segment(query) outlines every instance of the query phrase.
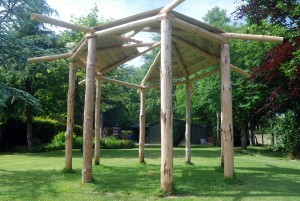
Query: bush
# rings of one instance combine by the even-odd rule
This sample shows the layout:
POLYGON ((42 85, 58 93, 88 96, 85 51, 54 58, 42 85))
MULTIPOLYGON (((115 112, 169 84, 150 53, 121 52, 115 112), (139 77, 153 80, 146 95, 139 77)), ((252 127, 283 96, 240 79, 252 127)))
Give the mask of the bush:
POLYGON ((123 149, 134 148, 134 144, 132 140, 128 140, 124 139, 120 140, 117 139, 113 136, 109 136, 111 137, 106 137, 101 139, 100 142, 100 147, 104 149, 123 149))
MULTIPOLYGON (((33 121, 33 137, 40 140, 42 144, 43 143, 47 143, 51 142, 51 141, 57 133, 64 131, 65 133, 66 128, 66 124, 64 123, 59 122, 55 120, 42 117, 35 117, 33 121)), ((78 136, 82 136, 83 131, 81 126, 75 125, 74 126, 74 130, 73 132, 78 136)))
MULTIPOLYGON (((109 137, 103 138, 100 141, 100 147, 104 149, 123 149, 134 148, 134 144, 132 140, 119 140, 117 139, 113 136, 109 137)), ((53 140, 49 143, 41 147, 42 152, 43 151, 48 151, 61 150, 65 149, 65 132, 63 131, 54 136, 53 140)), ((72 144, 72 148, 75 149, 82 149, 83 143, 83 138, 73 133, 72 144)))
POLYGON ((292 112, 288 112, 285 117, 279 117, 276 122, 276 126, 275 124, 274 129, 276 135, 276 139, 277 143, 275 145, 275 149, 279 150, 281 149, 285 151, 289 154, 289 158, 291 159, 295 159, 300 158, 300 125, 299 121, 296 117, 292 112))
MULTIPOLYGON (((43 146, 42 149, 44 151, 48 151, 61 150, 65 149, 65 131, 63 131, 54 136, 53 140, 49 143, 43 146)), ((82 148, 83 140, 81 136, 75 136, 77 135, 73 133, 72 144, 72 148, 75 149, 80 149, 82 148)))

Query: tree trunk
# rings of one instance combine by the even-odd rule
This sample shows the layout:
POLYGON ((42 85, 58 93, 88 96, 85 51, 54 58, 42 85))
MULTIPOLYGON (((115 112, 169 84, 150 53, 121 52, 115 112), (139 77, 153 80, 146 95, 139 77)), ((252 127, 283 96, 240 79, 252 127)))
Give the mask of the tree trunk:
POLYGON ((162 191, 169 193, 173 192, 173 120, 172 97, 172 80, 171 57, 171 52, 172 28, 171 23, 169 19, 166 18, 161 20, 161 66, 160 71, 161 93, 161 187, 162 191))
POLYGON ((0 122, 0 152, 2 148, 2 124, 0 122))
POLYGON ((93 143, 92 139, 93 133, 93 128, 94 96, 94 88, 95 66, 95 60, 96 54, 97 38, 93 37, 88 39, 88 53, 87 57, 86 76, 85 102, 84 111, 83 137, 83 155, 82 178, 82 183, 87 183, 92 182, 92 159, 93 143))
POLYGON ((216 112, 216 117, 217 121, 215 122, 217 122, 216 127, 216 146, 220 147, 221 146, 221 142, 220 129, 220 121, 219 112, 216 112))
POLYGON ((241 148, 245 150, 247 150, 248 142, 247 144, 248 138, 247 131, 246 127, 244 123, 242 123, 241 128, 241 148))
POLYGON ((74 109, 75 85, 75 62, 70 62, 69 67, 69 86, 68 91, 67 114, 67 127, 65 137, 65 170, 69 171, 70 170, 72 169, 72 139, 74 123, 74 109))
POLYGON ((33 121, 32 108, 29 106, 27 106, 26 109, 26 119, 27 135, 27 139, 28 151, 33 151, 33 143, 32 126, 32 119, 33 121))
POLYGON ((140 116, 139 121, 140 125, 139 126, 140 130, 139 135, 139 161, 140 163, 144 163, 144 153, 145 135, 145 107, 146 91, 145 89, 141 89, 140 92, 140 116))
POLYGON ((190 151, 191 139, 191 128, 190 105, 190 91, 191 85, 192 84, 188 83, 186 85, 186 122, 185 139, 186 142, 185 145, 186 152, 185 157, 185 162, 187 163, 191 163, 191 155, 190 151))
POLYGON ((250 146, 251 144, 252 146, 256 145, 255 140, 255 135, 253 131, 254 130, 249 130, 250 146))
POLYGON ((103 112, 100 112, 100 141, 102 137, 103 138, 104 137, 103 134, 103 112))
POLYGON ((101 80, 97 79, 96 92, 96 99, 95 116, 95 144, 94 157, 94 161, 95 165, 99 165, 100 163, 100 133, 101 111, 101 80))
POLYGON ((221 47, 221 126, 222 138, 224 143, 223 147, 224 159, 224 177, 233 177, 234 171, 234 160, 233 139, 233 135, 232 112, 232 96, 231 87, 230 64, 230 44, 222 44, 221 47))

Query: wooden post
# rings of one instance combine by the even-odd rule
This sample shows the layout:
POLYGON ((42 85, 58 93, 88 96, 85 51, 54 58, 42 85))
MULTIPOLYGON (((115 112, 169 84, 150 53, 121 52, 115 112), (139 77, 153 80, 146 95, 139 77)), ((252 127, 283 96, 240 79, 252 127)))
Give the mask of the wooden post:
POLYGON ((233 167, 234 163, 233 137, 232 110, 231 80, 230 75, 230 44, 222 44, 221 47, 221 104, 221 134, 223 146, 224 162, 224 177, 233 177, 234 171, 233 167))
POLYGON ((144 153, 145 135, 145 101, 146 91, 147 90, 144 89, 140 90, 140 113, 139 124, 140 122, 139 129, 140 129, 139 136, 139 161, 140 163, 144 163, 144 153))
POLYGON ((190 92, 191 84, 188 82, 186 85, 186 122, 185 139, 186 144, 185 147, 185 162, 187 163, 191 163, 190 147, 191 141, 191 126, 190 109, 190 92))
POLYGON ((86 76, 85 102, 84 111, 83 137, 83 158, 82 177, 82 181, 83 183, 87 183, 92 181, 92 151, 93 145, 92 141, 93 131, 93 123, 94 101, 94 87, 95 65, 95 61, 97 41, 96 37, 93 37, 88 39, 88 53, 87 57, 86 76))
POLYGON ((68 171, 72 169, 72 140, 74 121, 74 107, 75 87, 75 62, 70 62, 69 67, 69 84, 68 93, 67 112, 67 127, 65 137, 65 170, 68 171))
POLYGON ((99 79, 97 79, 96 92, 96 96, 95 113, 95 144, 94 157, 94 161, 95 165, 99 165, 100 163, 100 124, 101 118, 100 114, 101 104, 101 80, 99 79))
POLYGON ((166 18, 161 20, 161 66, 160 70, 161 92, 161 189, 166 192, 171 193, 173 190, 173 121, 172 98, 172 82, 171 59, 171 48, 172 40, 171 42, 172 34, 172 30, 171 24, 169 19, 166 18))

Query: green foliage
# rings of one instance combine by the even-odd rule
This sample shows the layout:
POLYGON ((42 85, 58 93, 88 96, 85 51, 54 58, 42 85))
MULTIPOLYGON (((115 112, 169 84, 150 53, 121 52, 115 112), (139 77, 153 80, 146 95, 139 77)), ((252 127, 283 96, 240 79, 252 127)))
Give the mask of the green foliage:
MULTIPOLYGON (((62 131, 54 136, 53 140, 49 143, 41 147, 43 151, 48 151, 61 150, 65 149, 65 131, 62 131)), ((83 138, 79 136, 78 136, 74 133, 73 132, 72 141, 72 148, 75 149, 81 149, 83 144, 83 138)))
POLYGON ((228 30, 225 30, 229 28, 229 24, 231 21, 229 17, 227 16, 226 11, 225 9, 221 9, 221 8, 217 6, 213 8, 212 9, 207 11, 207 13, 203 18, 204 22, 207 23, 216 28, 218 28, 222 30, 226 31, 228 30))
POLYGON ((291 159, 300 158, 300 126, 299 119, 297 119, 293 112, 289 111, 285 116, 281 117, 277 117, 275 121, 274 129, 276 136, 276 141, 275 148, 278 149, 282 149, 287 152, 288 152, 291 159))
MULTIPOLYGON (((64 123, 58 122, 57 120, 49 119, 41 117, 35 117, 33 123, 33 137, 41 140, 41 143, 47 143, 51 141, 57 133, 61 132, 65 132, 66 128, 66 124, 64 123)), ((75 125, 74 128, 74 133, 78 136, 82 136, 83 131, 81 126, 75 125)))
MULTIPOLYGON (((134 144, 132 140, 126 140, 122 139, 122 140, 117 139, 113 136, 109 137, 105 137, 100 140, 100 145, 101 149, 125 149, 134 148, 134 144)), ((57 133, 51 141, 40 148, 44 151, 63 150, 65 147, 65 130, 61 132, 57 133)), ((72 141, 72 148, 75 149, 82 149, 83 143, 83 139, 81 136, 77 136, 74 132, 73 134, 72 141)))
POLYGON ((100 143, 100 147, 103 149, 125 149, 134 148, 134 144, 132 140, 128 140, 122 139, 120 140, 114 137, 115 136, 111 136, 109 137, 101 138, 100 143))

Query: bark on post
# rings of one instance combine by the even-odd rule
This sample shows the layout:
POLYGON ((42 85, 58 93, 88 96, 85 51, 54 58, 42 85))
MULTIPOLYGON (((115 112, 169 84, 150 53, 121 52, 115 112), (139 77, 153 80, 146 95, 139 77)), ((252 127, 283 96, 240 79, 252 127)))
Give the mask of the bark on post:
POLYGON ((172 31, 170 20, 166 18, 161 20, 161 66, 160 70, 161 90, 161 189, 164 191, 169 193, 173 191, 173 121, 172 98, 172 83, 171 60, 171 46, 172 31))
POLYGON ((144 89, 140 90, 140 113, 139 124, 140 122, 139 129, 140 127, 139 136, 139 161, 140 163, 144 163, 144 153, 145 135, 145 101, 146 91, 147 90, 144 89))
POLYGON ((94 89, 95 65, 95 61, 97 41, 96 37, 93 37, 88 39, 88 53, 87 57, 86 76, 85 102, 84 111, 83 137, 83 158, 82 177, 82 181, 83 183, 87 183, 92 181, 92 149, 93 123, 94 101, 94 89))
POLYGON ((222 133, 224 156, 224 177, 233 177, 234 172, 233 169, 234 162, 233 151, 233 135, 232 112, 232 101, 231 88, 230 65, 230 44, 223 44, 221 47, 221 129, 222 133))
POLYGON ((100 131, 101 113, 101 80, 99 79, 97 79, 96 92, 96 97, 95 114, 95 140, 94 161, 95 165, 99 165, 100 163, 100 131))
POLYGON ((186 85, 186 122, 185 139, 186 144, 185 147, 185 153, 186 151, 185 158, 185 162, 187 163, 191 163, 190 147, 191 141, 191 129, 190 106, 190 90, 191 84, 188 82, 186 85))
POLYGON ((73 62, 71 61, 69 65, 69 84, 68 93, 67 112, 67 127, 65 137, 65 170, 69 171, 70 170, 72 169, 72 140, 74 121, 74 107, 75 87, 75 62, 73 62))

